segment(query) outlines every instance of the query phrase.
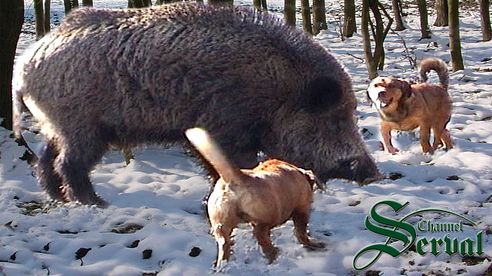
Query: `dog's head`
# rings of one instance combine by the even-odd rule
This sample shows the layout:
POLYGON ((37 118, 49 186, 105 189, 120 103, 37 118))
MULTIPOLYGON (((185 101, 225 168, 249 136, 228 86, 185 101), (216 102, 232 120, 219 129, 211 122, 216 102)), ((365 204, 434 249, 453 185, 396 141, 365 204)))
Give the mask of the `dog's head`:
POLYGON ((380 112, 385 113, 391 113, 397 111, 404 101, 411 96, 411 87, 409 83, 405 81, 392 78, 378 77, 372 80, 367 90, 367 95, 370 100, 380 112))

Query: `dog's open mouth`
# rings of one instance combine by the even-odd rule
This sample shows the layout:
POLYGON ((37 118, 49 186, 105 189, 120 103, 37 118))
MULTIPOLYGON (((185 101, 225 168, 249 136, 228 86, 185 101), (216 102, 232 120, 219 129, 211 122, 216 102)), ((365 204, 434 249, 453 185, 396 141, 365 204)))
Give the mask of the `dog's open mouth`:
POLYGON ((388 99, 380 99, 380 108, 384 108, 389 106, 392 102, 392 100, 390 99, 386 100, 388 99))

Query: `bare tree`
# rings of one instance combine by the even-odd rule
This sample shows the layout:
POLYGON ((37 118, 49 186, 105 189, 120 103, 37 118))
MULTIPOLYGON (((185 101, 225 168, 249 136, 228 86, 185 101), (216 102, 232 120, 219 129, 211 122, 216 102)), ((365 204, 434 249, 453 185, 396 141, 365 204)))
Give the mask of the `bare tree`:
POLYGON ((261 3, 261 0, 253 0, 253 5, 256 10, 261 10, 261 5, 262 7, 261 3))
POLYGON ((306 33, 313 34, 312 28, 311 17, 311 13, 310 9, 309 0, 301 0, 301 11, 303 23, 303 28, 306 33))
POLYGON ((66 14, 68 14, 73 8, 77 8, 79 5, 79 4, 78 0, 63 0, 64 4, 65 15, 66 14))
POLYGON ((150 7, 151 5, 152 4, 150 0, 128 0, 128 8, 139 8, 150 7))
POLYGON ((442 27, 444 26, 448 26, 448 7, 447 0, 435 0, 436 18, 436 19, 433 25, 436 26, 442 27))
POLYGON ((71 7, 74 8, 78 8, 79 6, 79 1, 77 0, 73 0, 69 1, 71 2, 71 7))
POLYGON ((45 33, 46 33, 50 32, 51 28, 50 24, 50 20, 51 0, 45 0, 44 5, 44 29, 45 33))
POLYGON ((288 25, 295 26, 296 20, 296 1, 294 0, 284 0, 284 18, 286 22, 288 25))
POLYGON ((353 35, 356 31, 355 8, 355 4, 354 0, 344 0, 344 21, 343 32, 343 36, 348 37, 352 37, 353 35))
POLYGON ((490 17, 490 9, 489 11, 490 1, 488 0, 480 0, 480 4, 481 22, 481 27, 482 31, 483 41, 490 41, 492 38, 491 22, 490 17))
POLYGON ((233 0, 208 0, 208 3, 214 5, 233 5, 233 0))
POLYGON ((394 30, 397 31, 402 31, 406 29, 403 22, 402 18, 402 14, 401 1, 399 0, 392 0, 392 9, 395 22, 396 25, 394 30))
POLYGON ((377 69, 383 70, 385 56, 383 44, 388 32, 389 32, 393 20, 389 15, 381 4, 376 0, 363 0, 361 27, 361 31, 363 39, 363 44, 366 64, 370 80, 378 76, 377 69), (369 26, 371 26, 371 32, 375 43, 374 54, 372 50, 371 41, 369 30, 369 26), (385 28, 382 18, 381 11, 384 13, 388 21, 388 22, 385 28), (375 22, 375 24, 371 21, 370 12, 372 12, 375 22))
POLYGON ((72 8, 71 3, 71 1, 69 0, 63 0, 64 4, 64 8, 65 14, 68 14, 72 8))
POLYGON ((253 0, 253 5, 256 10, 261 11, 268 11, 268 9, 266 0, 253 0))
POLYGON ((431 33, 430 29, 428 25, 428 16, 427 9, 426 0, 417 0, 420 17, 421 35, 421 39, 427 38, 431 38, 431 33))
POLYGON ((0 53, 0 116, 4 119, 2 123, 3 126, 8 129, 12 129, 12 73, 16 49, 18 40, 24 20, 24 4, 23 0, 12 0, 6 1, 2 0, 0 3, 0 45, 2 45, 2 49, 0 53))
POLYGON ((321 30, 326 30, 327 28, 326 15, 325 0, 313 0, 313 32, 314 34, 318 34, 321 30))
POLYGON ((43 0, 34 0, 35 20, 35 25, 36 35, 37 39, 39 39, 45 35, 44 15, 43 6, 43 0))
POLYGON ((463 70, 464 68, 462 55, 461 50, 460 38, 459 25, 459 0, 448 0, 448 6, 449 28, 449 41, 451 56, 452 66, 454 71, 463 70))
POLYGON ((93 6, 93 0, 82 0, 82 6, 91 7, 93 6))
POLYGON ((267 0, 261 0, 261 4, 263 11, 268 11, 267 0))

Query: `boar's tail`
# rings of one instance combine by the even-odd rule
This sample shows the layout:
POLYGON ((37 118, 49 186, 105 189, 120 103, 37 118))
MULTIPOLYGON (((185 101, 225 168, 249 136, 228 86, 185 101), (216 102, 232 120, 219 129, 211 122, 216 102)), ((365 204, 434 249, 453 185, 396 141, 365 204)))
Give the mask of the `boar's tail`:
POLYGON ((22 113, 28 110, 23 100, 20 92, 14 89, 12 98, 13 100, 13 129, 15 140, 19 146, 23 146, 26 148, 26 152, 23 157, 21 157, 22 160, 26 160, 29 164, 34 165, 40 159, 36 154, 29 146, 22 135, 22 113))
POLYGON ((206 131, 200 128, 194 128, 186 130, 185 134, 188 139, 198 151, 202 154, 205 159, 209 161, 221 177, 228 183, 233 183, 237 184, 241 183, 241 179, 245 177, 245 174, 240 171, 234 164, 229 161, 222 151, 215 142, 214 142, 206 131))
POLYGON ((442 87, 446 89, 446 91, 448 87, 449 77, 447 66, 441 59, 433 58, 427 58, 423 60, 422 60, 419 66, 419 71, 422 81, 426 82, 428 78, 427 74, 432 70, 433 70, 437 73, 442 87))

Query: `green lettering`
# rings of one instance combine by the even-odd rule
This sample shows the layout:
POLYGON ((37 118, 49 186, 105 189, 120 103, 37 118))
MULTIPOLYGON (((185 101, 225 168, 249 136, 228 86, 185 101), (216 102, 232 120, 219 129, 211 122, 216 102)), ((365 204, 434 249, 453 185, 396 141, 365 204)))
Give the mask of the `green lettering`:
POLYGON ((408 202, 403 205, 395 201, 386 200, 377 203, 371 208, 370 217, 379 224, 373 224, 367 215, 364 224, 368 230, 377 234, 382 235, 387 237, 386 242, 384 243, 373 244, 361 249, 354 257, 353 264, 354 269, 358 270, 362 270, 374 264, 380 257, 383 252, 395 257, 407 250, 415 241, 416 237, 416 232, 414 228, 411 224, 405 222, 392 219, 381 215, 377 212, 377 208, 381 205, 385 205, 388 206, 397 212, 404 208, 408 205, 408 202), (363 255, 371 251, 378 251, 377 255, 372 258, 369 262, 361 266, 357 266, 357 260, 363 255), (388 244, 391 239, 397 240, 403 242, 404 247, 401 251, 392 246, 388 245, 388 244), (402 229, 411 235, 410 241, 406 234, 396 229, 402 229))
POLYGON ((431 246, 431 253, 435 256, 439 255, 440 253, 438 249, 438 244, 439 246, 443 244, 443 241, 440 239, 433 238, 430 240, 431 246))
POLYGON ((467 255, 469 256, 473 256, 473 241, 469 238, 467 238, 461 242, 460 245, 460 254, 463 256, 467 255))
POLYGON ((445 251, 450 257, 458 252, 458 242, 457 238, 453 238, 452 241, 447 234, 444 238, 445 246, 445 251))
POLYGON ((477 246, 477 252, 476 252, 479 256, 483 254, 484 253, 482 249, 482 243, 483 235, 483 231, 481 231, 477 233, 476 237, 477 239, 476 238, 477 246))
POLYGON ((416 249, 417 253, 421 255, 421 256, 425 256, 427 252, 423 250, 423 246, 427 245, 428 243, 427 239, 425 237, 417 241, 416 245, 416 249))

